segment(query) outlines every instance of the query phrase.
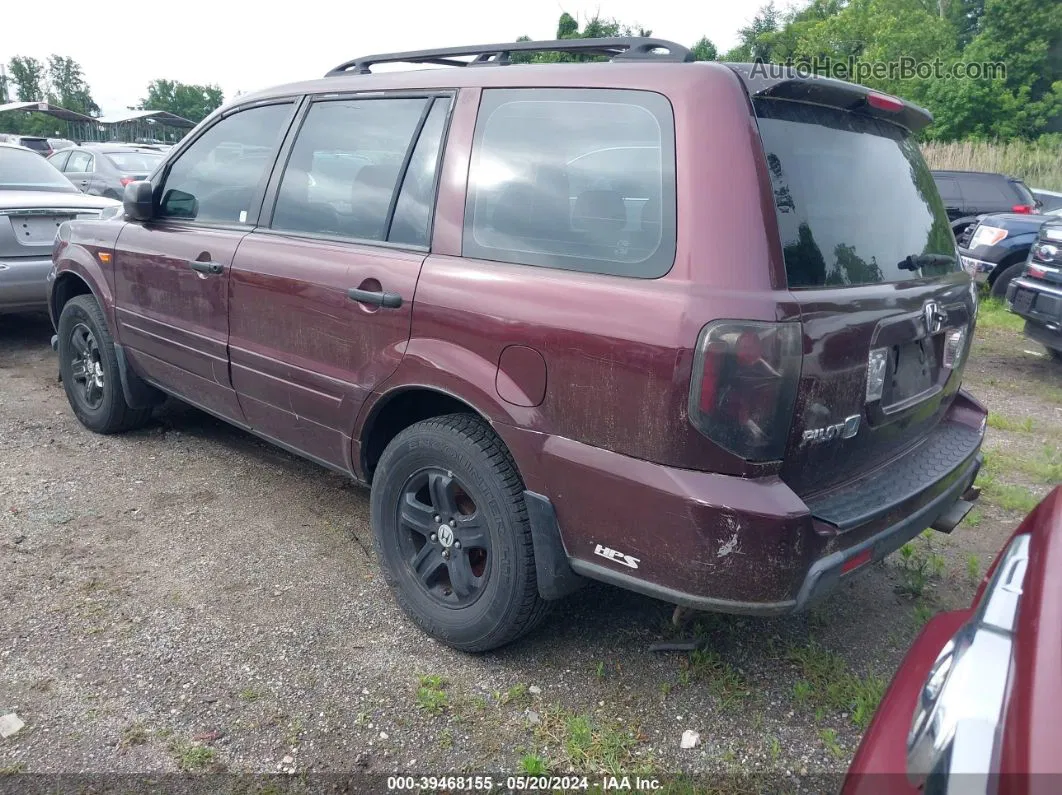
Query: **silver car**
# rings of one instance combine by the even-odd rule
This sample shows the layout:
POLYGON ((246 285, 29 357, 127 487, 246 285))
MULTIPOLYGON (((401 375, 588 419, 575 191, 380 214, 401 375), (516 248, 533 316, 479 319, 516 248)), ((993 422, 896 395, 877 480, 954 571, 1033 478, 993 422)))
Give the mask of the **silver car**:
POLYGON ((122 208, 120 201, 83 194, 45 159, 32 150, 19 146, 0 143, 0 313, 46 309, 46 279, 51 267, 51 252, 58 228, 64 221, 76 219, 106 219, 120 215, 122 208))

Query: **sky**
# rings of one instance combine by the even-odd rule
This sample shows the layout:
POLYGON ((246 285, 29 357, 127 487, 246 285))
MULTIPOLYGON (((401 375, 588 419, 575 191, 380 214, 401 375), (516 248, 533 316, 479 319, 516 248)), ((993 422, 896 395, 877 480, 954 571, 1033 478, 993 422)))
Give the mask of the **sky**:
POLYGON ((335 65, 358 56, 395 51, 508 41, 525 34, 535 39, 553 38, 560 13, 567 11, 582 22, 595 14, 652 30, 653 35, 690 46, 706 34, 722 53, 737 43, 737 31, 751 20, 764 0, 717 0, 695 3, 690 0, 525 0, 507 3, 502 0, 356 2, 329 0, 292 0, 268 3, 233 0, 181 0, 177 3, 87 4, 81 0, 51 0, 44 16, 36 3, 7 3, 0 26, 0 63, 7 63, 13 55, 33 56, 43 61, 52 53, 73 57, 81 65, 94 98, 105 116, 121 113, 145 96, 148 82, 159 77, 194 84, 219 84, 228 102, 238 93, 322 75, 335 65))

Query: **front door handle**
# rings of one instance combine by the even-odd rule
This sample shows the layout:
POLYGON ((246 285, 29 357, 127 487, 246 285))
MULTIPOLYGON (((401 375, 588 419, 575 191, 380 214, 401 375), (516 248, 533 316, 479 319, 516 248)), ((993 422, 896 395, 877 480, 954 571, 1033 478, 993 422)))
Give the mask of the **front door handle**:
POLYGON ((366 290, 355 288, 350 288, 347 292, 348 297, 357 302, 385 308, 400 308, 404 302, 401 295, 392 292, 374 291, 366 290))
POLYGON ((221 263, 210 261, 191 261, 189 264, 193 270, 202 273, 212 275, 217 275, 223 273, 223 266, 221 263))

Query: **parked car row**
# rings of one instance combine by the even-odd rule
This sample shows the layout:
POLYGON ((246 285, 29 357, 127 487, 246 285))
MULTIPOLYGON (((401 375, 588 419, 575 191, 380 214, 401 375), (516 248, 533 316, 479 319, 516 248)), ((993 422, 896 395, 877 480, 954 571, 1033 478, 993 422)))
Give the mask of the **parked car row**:
POLYGON ((46 305, 47 276, 52 266, 51 254, 58 230, 63 222, 76 219, 97 219, 117 216, 121 210, 121 203, 112 199, 87 195, 78 190, 67 178, 32 150, 8 143, 0 143, 0 313, 43 309, 46 305))

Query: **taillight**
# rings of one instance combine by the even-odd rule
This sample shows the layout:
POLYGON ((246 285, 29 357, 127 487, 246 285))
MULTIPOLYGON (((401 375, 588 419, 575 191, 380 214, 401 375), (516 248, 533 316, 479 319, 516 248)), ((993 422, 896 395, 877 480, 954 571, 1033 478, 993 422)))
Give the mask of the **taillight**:
POLYGON ((715 321, 702 329, 697 343, 689 404, 690 421, 698 430, 720 446, 747 460, 754 461, 778 460, 783 456, 796 398, 801 364, 801 329, 798 323, 773 323, 753 321, 715 321))
POLYGON ((137 180, 131 177, 121 177, 120 180, 120 184, 124 187, 133 182, 137 180))
POLYGON ((1013 213, 1026 214, 1031 214, 1033 211, 1033 206, 1024 204, 1017 204, 1012 206, 1011 210, 1013 213))

